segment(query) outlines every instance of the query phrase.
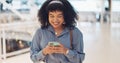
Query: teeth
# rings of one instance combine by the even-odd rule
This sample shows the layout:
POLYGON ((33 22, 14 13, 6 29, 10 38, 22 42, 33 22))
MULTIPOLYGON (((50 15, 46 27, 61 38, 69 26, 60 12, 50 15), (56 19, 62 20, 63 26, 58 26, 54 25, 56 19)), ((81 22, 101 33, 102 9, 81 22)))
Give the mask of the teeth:
POLYGON ((56 25, 60 23, 52 23, 56 25))

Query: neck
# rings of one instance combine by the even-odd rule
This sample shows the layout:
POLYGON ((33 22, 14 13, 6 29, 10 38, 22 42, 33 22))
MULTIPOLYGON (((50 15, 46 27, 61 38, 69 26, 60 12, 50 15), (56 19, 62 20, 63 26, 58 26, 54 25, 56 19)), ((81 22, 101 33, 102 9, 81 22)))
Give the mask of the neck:
POLYGON ((65 27, 62 27, 58 28, 54 28, 55 32, 55 33, 58 37, 62 32, 64 28, 65 27))
POLYGON ((64 27, 62 26, 58 28, 54 28, 55 31, 59 31, 64 29, 64 27))

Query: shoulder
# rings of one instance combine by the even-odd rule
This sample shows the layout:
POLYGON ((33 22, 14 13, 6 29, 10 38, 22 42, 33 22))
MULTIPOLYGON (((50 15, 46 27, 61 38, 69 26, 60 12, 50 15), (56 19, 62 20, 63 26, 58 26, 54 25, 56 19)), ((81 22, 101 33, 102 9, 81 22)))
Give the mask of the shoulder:
POLYGON ((43 34, 41 33, 45 30, 41 28, 38 28, 35 33, 36 35, 41 34, 43 34))
POLYGON ((78 36, 82 36, 83 35, 81 31, 81 30, 76 27, 74 27, 73 32, 74 35, 76 36, 80 35, 78 36))
POLYGON ((73 32, 77 33, 81 33, 82 34, 81 30, 76 27, 74 27, 73 32))
POLYGON ((43 29, 39 28, 36 30, 36 33, 40 33, 42 30, 43 29))

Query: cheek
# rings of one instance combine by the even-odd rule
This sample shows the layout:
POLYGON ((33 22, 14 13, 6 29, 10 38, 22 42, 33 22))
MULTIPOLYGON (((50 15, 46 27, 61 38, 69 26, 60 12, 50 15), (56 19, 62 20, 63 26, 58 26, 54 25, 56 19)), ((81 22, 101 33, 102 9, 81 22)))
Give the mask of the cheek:
POLYGON ((59 20, 62 22, 60 23, 64 23, 64 19, 59 20))
POLYGON ((52 23, 51 20, 47 21, 51 24, 52 23))
POLYGON ((50 24, 52 21, 52 19, 49 18, 48 21, 50 24))

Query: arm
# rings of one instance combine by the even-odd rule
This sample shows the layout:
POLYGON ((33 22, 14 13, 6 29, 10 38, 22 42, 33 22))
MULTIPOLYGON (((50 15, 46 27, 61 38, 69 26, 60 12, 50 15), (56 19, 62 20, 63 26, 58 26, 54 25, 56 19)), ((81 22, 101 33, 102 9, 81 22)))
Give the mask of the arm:
POLYGON ((35 34, 32 40, 31 48, 30 49, 30 55, 32 56, 30 56, 33 62, 39 61, 40 60, 44 60, 45 56, 43 55, 42 50, 40 44, 41 39, 40 35, 41 37, 40 29, 38 29, 35 34))
POLYGON ((73 40, 72 45, 73 43, 73 49, 71 50, 70 48, 69 51, 66 56, 67 56, 68 59, 72 61, 74 61, 74 60, 78 62, 79 62, 79 58, 81 62, 82 61, 84 60, 85 53, 84 55, 84 51, 83 53, 84 49, 83 46, 84 48, 83 40, 83 36, 81 32, 77 29, 74 29, 73 32, 73 40))

